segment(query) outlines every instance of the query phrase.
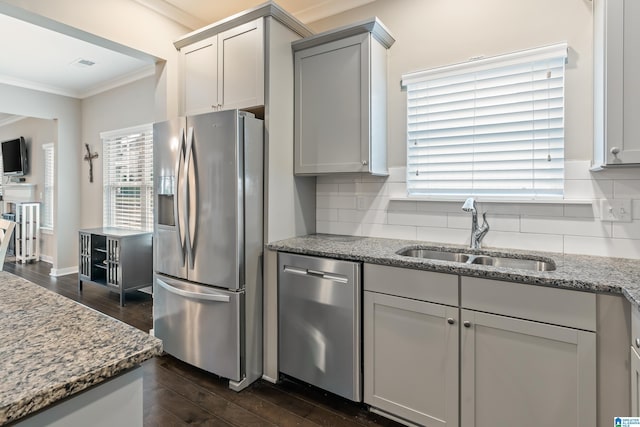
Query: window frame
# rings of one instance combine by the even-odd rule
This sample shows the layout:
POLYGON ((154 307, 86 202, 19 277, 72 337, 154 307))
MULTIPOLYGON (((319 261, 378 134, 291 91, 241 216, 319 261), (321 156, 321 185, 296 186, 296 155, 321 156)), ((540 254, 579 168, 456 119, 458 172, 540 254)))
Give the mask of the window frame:
MULTIPOLYGON (((407 122, 406 159, 406 195, 410 198, 457 200, 464 196, 472 196, 504 201, 539 200, 558 200, 564 198, 564 158, 565 102, 567 43, 560 43, 541 47, 486 58, 475 59, 467 62, 426 70, 404 74, 402 78, 402 86, 407 90, 407 103, 406 118, 407 122), (428 122, 429 118, 435 117, 428 98, 424 98, 425 93, 436 93, 444 99, 444 105, 460 95, 453 90, 463 86, 458 81, 472 82, 476 76, 526 64, 536 64, 542 61, 556 61, 556 65, 561 61, 561 75, 553 78, 561 80, 561 87, 554 90, 561 92, 561 104, 560 131, 556 132, 553 137, 545 137, 554 140, 554 158, 549 154, 547 160, 553 162, 553 166, 540 164, 540 159, 535 157, 536 150, 541 150, 535 146, 536 136, 531 136, 531 149, 523 151, 531 154, 531 167, 522 169, 532 173, 529 182, 522 180, 522 188, 501 189, 499 183, 493 188, 489 188, 490 184, 485 179, 486 189, 476 185, 482 179, 475 176, 480 176, 481 164, 476 162, 476 132, 480 133, 476 118, 481 116, 475 102, 480 85, 476 85, 461 96, 466 100, 473 100, 472 107, 466 109, 471 112, 465 119, 474 121, 472 125, 455 125, 456 121, 451 120, 454 125, 438 129, 452 132, 464 128, 471 129, 469 134, 473 142, 457 145, 451 145, 459 154, 450 155, 446 141, 436 148, 437 142, 428 142, 437 138, 428 135, 432 132, 428 125, 441 124, 436 121, 428 122), (440 165, 438 170, 438 154, 434 154, 438 148, 445 152, 448 157, 454 159, 440 165), (539 179, 534 174, 545 169, 554 170, 548 174, 548 178, 539 179), (418 91, 425 102, 412 98, 418 91), (458 172, 458 176, 447 180, 446 175, 452 176, 452 172, 458 172), (435 181, 423 178, 430 175, 435 181), (415 179, 423 172, 422 179, 415 179), (466 184, 456 188, 461 183, 466 184), (417 116, 428 117, 424 119, 417 116)), ((532 133, 537 134, 535 112, 539 100, 532 95, 531 104, 531 113, 532 133)), ((509 165, 510 160, 497 160, 490 160, 500 166, 509 165)), ((492 175, 489 181, 496 180, 492 169, 486 169, 485 176, 492 175)), ((535 93, 533 76, 538 71, 531 71, 532 79, 531 88, 528 93, 535 93)), ((497 140, 488 143, 497 146, 503 144, 497 140)), ((502 88, 499 84, 489 88, 502 88)), ((497 126, 508 122, 496 122, 497 126)), ((507 114, 493 114, 497 117, 507 114)), ((452 108, 449 112, 459 112, 452 108)), ((505 74, 504 81, 510 77, 505 74)), ((511 114, 515 108, 506 113, 511 114)), ((550 79, 547 71, 546 79, 550 79)), ((498 130, 494 135, 500 135, 498 130)), ((546 112, 552 108, 548 106, 546 112)), ((438 107, 434 101, 433 106, 438 107)))
POLYGON ((145 231, 153 231, 153 124, 148 124, 106 132, 100 134, 103 146, 103 226, 145 231), (132 194, 122 193, 125 188, 127 192, 134 190, 132 194), (120 207, 112 205, 120 200, 120 207), (125 217, 125 213, 132 216, 125 217), (119 156, 117 161, 115 156, 119 156), (127 178, 132 180, 122 180, 127 178))

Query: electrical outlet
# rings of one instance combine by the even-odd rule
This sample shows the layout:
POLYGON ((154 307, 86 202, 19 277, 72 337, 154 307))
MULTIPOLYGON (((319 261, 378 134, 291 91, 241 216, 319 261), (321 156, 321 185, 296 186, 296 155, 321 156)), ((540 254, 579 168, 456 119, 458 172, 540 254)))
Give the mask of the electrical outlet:
POLYGON ((622 199, 624 200, 617 199, 613 200, 602 199, 600 202, 600 217, 602 221, 621 222, 632 222, 631 200, 622 199))

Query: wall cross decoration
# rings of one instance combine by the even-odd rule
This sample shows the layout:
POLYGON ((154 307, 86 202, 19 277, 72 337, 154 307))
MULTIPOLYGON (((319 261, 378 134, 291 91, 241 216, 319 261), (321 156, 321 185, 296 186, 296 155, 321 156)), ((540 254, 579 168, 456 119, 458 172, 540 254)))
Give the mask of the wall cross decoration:
POLYGON ((99 156, 97 152, 92 154, 89 147, 89 144, 85 144, 87 154, 85 154, 84 159, 84 160, 89 162, 89 182, 92 183, 93 181, 93 165, 92 161, 99 156))

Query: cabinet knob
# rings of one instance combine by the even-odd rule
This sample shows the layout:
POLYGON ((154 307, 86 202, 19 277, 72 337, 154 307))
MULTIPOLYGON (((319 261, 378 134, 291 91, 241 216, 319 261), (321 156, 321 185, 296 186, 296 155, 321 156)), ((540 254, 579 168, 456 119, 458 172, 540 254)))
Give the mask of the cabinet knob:
POLYGON ((469 321, 464 321, 463 323, 464 327, 470 328, 469 327, 471 326, 471 322, 469 321))
POLYGON ((364 166, 368 165, 368 161, 364 160, 362 162, 363 167, 364 166))
POLYGON ((610 152, 615 158, 620 152, 620 148, 618 147, 612 147, 610 151, 610 152))
POLYGON ((640 338, 636 338, 635 340, 635 344, 637 348, 640 348, 640 338))
POLYGON ((448 324, 449 324, 453 325, 455 322, 456 321, 452 318, 448 318, 447 320, 448 324))

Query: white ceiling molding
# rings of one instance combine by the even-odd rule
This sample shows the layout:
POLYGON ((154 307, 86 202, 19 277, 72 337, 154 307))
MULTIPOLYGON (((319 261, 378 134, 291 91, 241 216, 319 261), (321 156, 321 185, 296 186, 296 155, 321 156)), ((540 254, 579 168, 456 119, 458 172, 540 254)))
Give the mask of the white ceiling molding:
POLYGON ((0 127, 6 126, 20 121, 25 119, 28 117, 16 115, 1 113, 0 114, 0 127))
POLYGON ((293 14, 301 21, 306 24, 352 9, 374 2, 376 0, 352 0, 348 1, 340 0, 325 0, 303 9, 297 11, 293 14))
POLYGON ((4 84, 42 92, 50 93, 56 95, 66 96, 76 98, 80 95, 78 92, 56 86, 48 85, 31 80, 27 80, 5 75, 0 75, 0 84, 4 84))
POLYGON ((194 30, 206 26, 210 22, 206 22, 179 8, 163 0, 133 0, 137 3, 150 9, 159 14, 192 30, 194 30))

